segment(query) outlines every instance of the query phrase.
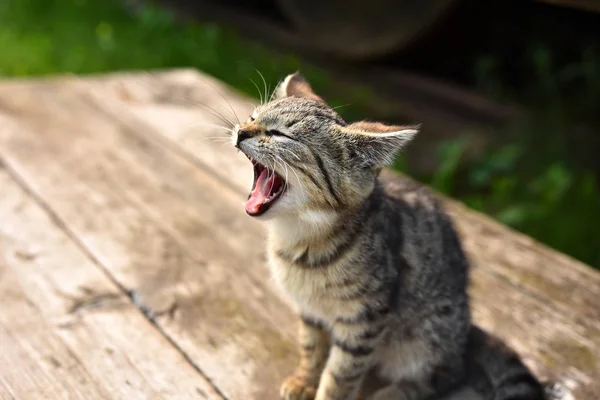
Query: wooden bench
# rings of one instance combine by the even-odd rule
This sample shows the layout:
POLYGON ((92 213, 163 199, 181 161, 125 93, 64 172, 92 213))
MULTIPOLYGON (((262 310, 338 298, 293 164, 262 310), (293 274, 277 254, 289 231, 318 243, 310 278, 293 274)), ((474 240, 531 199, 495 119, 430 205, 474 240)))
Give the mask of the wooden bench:
MULTIPOLYGON (((218 129, 198 124, 218 122, 209 107, 226 114, 226 98, 241 118, 247 118, 252 106, 247 99, 211 78, 189 69, 156 73, 122 74, 85 78, 69 77, 0 83, 0 399, 203 399, 259 400, 277 399, 278 384, 296 366, 295 332, 296 318, 274 287, 264 262, 263 228, 246 215, 242 204, 248 193, 252 173, 250 163, 226 143, 218 129)), ((471 293, 476 322, 509 341, 539 375, 561 379, 579 400, 600 399, 600 274, 585 266, 448 199, 446 206, 454 218, 473 263, 471 293)))

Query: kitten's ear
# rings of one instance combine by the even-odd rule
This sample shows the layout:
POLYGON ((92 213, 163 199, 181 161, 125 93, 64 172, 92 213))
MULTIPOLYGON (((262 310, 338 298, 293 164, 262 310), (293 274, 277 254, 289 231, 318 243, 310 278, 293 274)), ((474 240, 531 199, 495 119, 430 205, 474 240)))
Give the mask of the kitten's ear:
POLYGON ((275 92, 275 97, 279 99, 292 96, 296 97, 307 98, 318 101, 324 102, 322 98, 314 93, 310 85, 306 80, 299 72, 295 72, 295 73, 288 75, 278 86, 275 92))
POLYGON ((399 126, 387 125, 377 122, 373 122, 361 121, 339 128, 345 139, 349 141, 351 149, 357 156, 361 158, 365 166, 376 168, 381 168, 392 163, 397 153, 420 131, 420 125, 414 126, 399 126))

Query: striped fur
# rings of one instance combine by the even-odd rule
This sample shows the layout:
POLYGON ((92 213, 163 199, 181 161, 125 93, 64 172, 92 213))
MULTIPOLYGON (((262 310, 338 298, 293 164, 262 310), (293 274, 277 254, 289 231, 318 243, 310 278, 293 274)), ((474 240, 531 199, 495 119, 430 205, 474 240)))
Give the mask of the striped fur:
POLYGON ((233 130, 233 141, 246 155, 273 170, 285 179, 287 187, 283 196, 260 218, 266 222, 268 235, 268 257, 273 276, 283 291, 297 306, 300 317, 300 363, 294 375, 288 378, 281 387, 281 399, 353 400, 357 398, 361 384, 367 372, 374 370, 392 383, 373 395, 372 400, 419 400, 440 398, 467 382, 484 400, 543 400, 543 387, 514 353, 472 325, 467 294, 468 265, 452 223, 433 196, 426 189, 380 171, 417 132, 417 127, 390 126, 371 122, 348 124, 316 94, 299 74, 292 74, 278 87, 276 99, 256 109, 249 121, 233 130), (241 142, 238 133, 241 128, 247 136, 241 142))

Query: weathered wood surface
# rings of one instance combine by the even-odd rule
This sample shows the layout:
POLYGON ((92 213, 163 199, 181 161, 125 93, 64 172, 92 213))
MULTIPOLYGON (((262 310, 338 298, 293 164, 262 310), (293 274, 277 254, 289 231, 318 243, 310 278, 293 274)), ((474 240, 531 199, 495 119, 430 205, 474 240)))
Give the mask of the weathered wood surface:
MULTIPOLYGON (((251 182, 251 168, 246 159, 216 137, 225 137, 217 129, 199 124, 219 122, 205 106, 227 113, 225 96, 240 117, 246 119, 251 107, 247 100, 212 79, 190 70, 151 74, 124 74, 82 79, 70 77, 45 81, 1 83, 0 88, 0 200, 0 249, 5 256, 0 260, 0 398, 28 398, 20 390, 33 390, 50 398, 126 398, 185 398, 276 399, 278 384, 295 367, 295 318, 269 278, 264 262, 262 226, 245 215, 242 205, 251 182), (13 235, 26 247, 42 241, 45 250, 32 261, 17 255, 13 235), (88 306, 73 306, 71 296, 83 295, 88 306), (55 374, 51 357, 68 366, 55 374), (89 294, 112 293, 114 298, 96 300, 89 294), (114 355, 99 357, 105 346, 114 349, 114 355), (63 327, 63 320, 76 321, 76 329, 63 327), (32 210, 29 215, 20 209, 21 200, 32 210)), ((600 274, 448 199, 446 205, 454 217, 474 266, 471 293, 476 321, 509 341, 538 374, 563 380, 580 400, 600 399, 600 274)))
POLYGON ((60 221, 40 208, 38 199, 33 198, 8 175, 6 170, 0 170, 0 399, 152 399, 169 398, 194 399, 222 399, 205 379, 144 315, 118 285, 100 269, 69 235, 63 230, 60 221))

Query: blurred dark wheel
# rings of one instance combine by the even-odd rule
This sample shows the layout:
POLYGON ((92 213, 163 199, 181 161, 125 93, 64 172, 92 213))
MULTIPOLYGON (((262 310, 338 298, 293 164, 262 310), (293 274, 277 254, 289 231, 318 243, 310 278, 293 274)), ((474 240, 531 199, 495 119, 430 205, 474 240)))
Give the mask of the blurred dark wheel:
POLYGON ((322 52, 326 52, 338 58, 359 60, 383 56, 407 46, 439 21, 459 0, 276 0, 280 10, 291 22, 296 32, 304 41, 322 52))

